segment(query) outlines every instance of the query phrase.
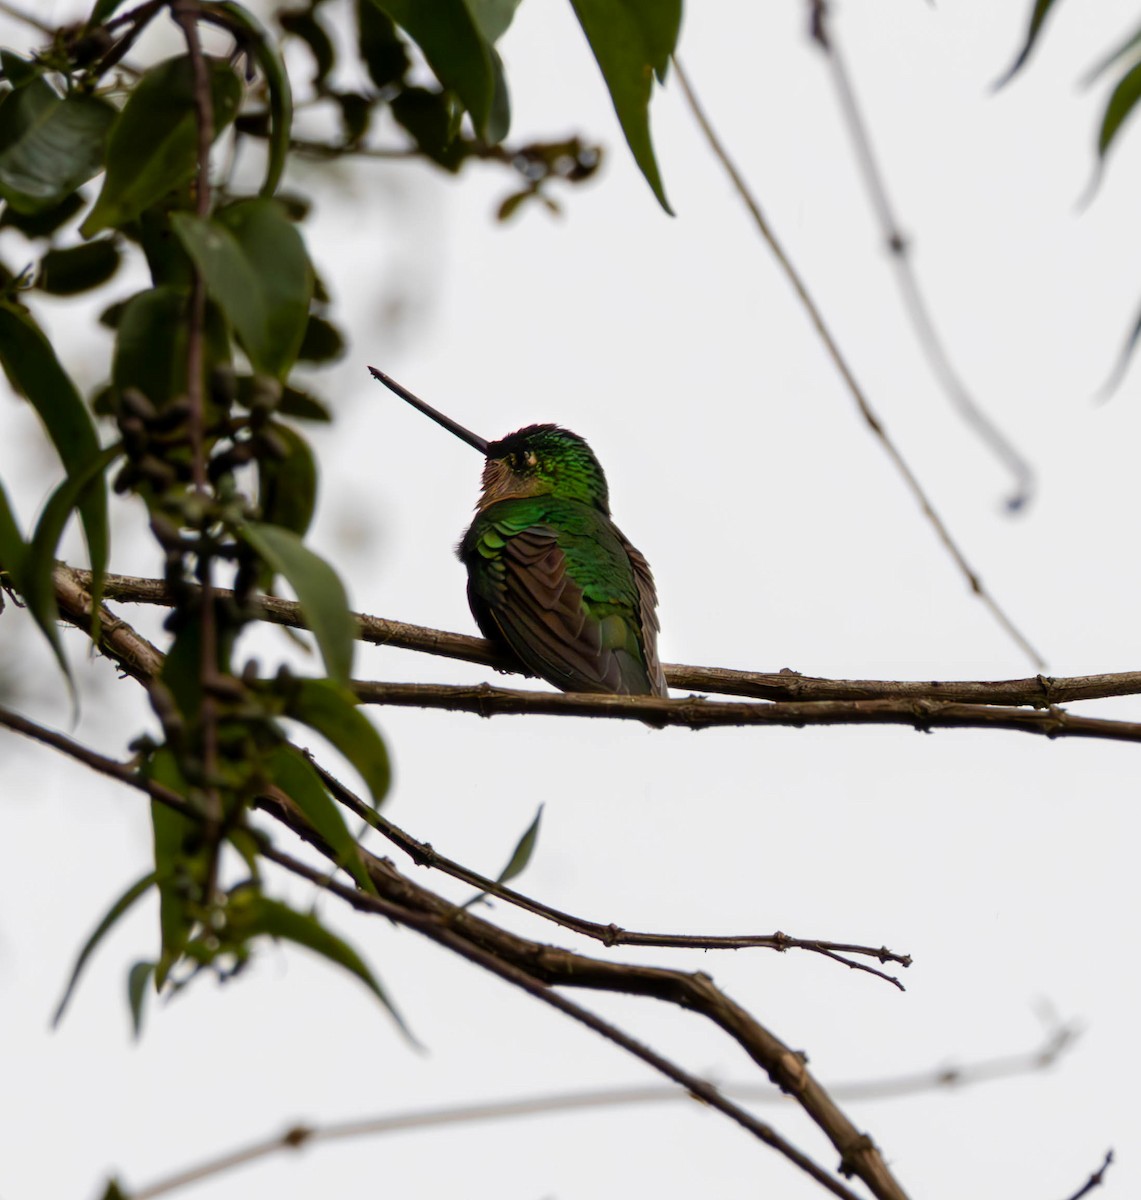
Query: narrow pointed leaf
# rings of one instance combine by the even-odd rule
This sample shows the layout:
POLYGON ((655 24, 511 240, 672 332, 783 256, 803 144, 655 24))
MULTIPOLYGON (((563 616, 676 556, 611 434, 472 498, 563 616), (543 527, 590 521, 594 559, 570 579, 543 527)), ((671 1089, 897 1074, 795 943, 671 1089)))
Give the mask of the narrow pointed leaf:
MULTIPOLYGON (((93 421, 74 384, 59 362, 51 344, 26 309, 8 300, 0 300, 0 361, 12 387, 30 401, 48 432, 69 477, 77 477, 101 452, 93 421)), ((108 557, 109 535, 106 488, 101 481, 85 491, 78 503, 94 579, 92 593, 97 604, 108 557)))
POLYGON ((23 594, 24 588, 22 581, 27 545, 23 539, 2 483, 0 481, 0 570, 7 574, 18 592, 23 594))
POLYGON ((345 686, 350 681, 356 625, 351 614, 343 585, 336 573, 328 563, 306 547, 293 532, 270 525, 250 522, 239 527, 237 532, 275 572, 285 577, 296 594, 307 622, 317 641, 330 677, 345 686))
POLYGON ((88 20, 88 26, 100 24, 114 14, 116 10, 124 4, 127 0, 96 0, 88 20))
POLYGON ((294 746, 282 744, 269 755, 266 764, 272 781, 293 800, 319 834, 335 852, 339 866, 343 867, 364 890, 375 895, 375 887, 365 869, 358 846, 345 822, 340 809, 329 795, 311 763, 294 746))
POLYGON ((309 726, 330 741, 352 764, 367 784, 376 808, 382 803, 390 785, 390 764, 384 741, 347 689, 329 680, 290 680, 284 714, 309 726))
POLYGON ((1114 89, 1107 103, 1098 137, 1098 155, 1103 159, 1123 124, 1133 111, 1141 97, 1141 63, 1137 63, 1123 76, 1114 89))
POLYGON ((1139 313, 1132 329, 1126 340, 1118 359, 1109 377, 1099 390, 1098 397, 1103 400, 1108 398, 1119 386, 1125 375, 1139 341, 1141 341, 1141 313, 1139 313))
POLYGON ((429 5, 417 0, 371 0, 405 30, 418 45, 442 85, 455 93, 470 115, 477 133, 486 134, 495 91, 494 71, 489 45, 465 0, 434 0, 429 5))
MULTIPOLYGON (((197 166, 197 117, 195 108, 193 71, 188 55, 165 61, 147 72, 135 86, 125 106, 112 127, 107 144, 105 183, 92 211, 81 226, 82 236, 89 237, 105 228, 125 224, 161 198, 193 177, 197 166)), ((243 85, 226 62, 208 57, 215 137, 234 119, 240 102, 243 85)))
MULTIPOLYGON (((303 946, 353 974, 379 999, 404 1034, 415 1044, 410 1032, 373 973, 354 948, 324 927, 315 916, 299 912, 282 903, 252 892, 243 901, 242 927, 249 935, 264 934, 303 946)), ((237 924, 236 913, 232 923, 237 924)))
POLYGON ((1138 28, 1135 32, 1091 68, 1081 80, 1082 85, 1087 87, 1093 84, 1099 77, 1124 58, 1132 57, 1134 53, 1141 49, 1141 28, 1138 28))
POLYGON ((261 516, 267 524, 287 529, 303 537, 308 529, 315 509, 317 490, 317 469, 311 448, 306 440, 289 426, 274 422, 269 424, 268 431, 285 446, 287 452, 283 458, 263 456, 258 459, 258 497, 261 516))
POLYGON ((91 956, 105 936, 132 906, 156 884, 155 873, 149 873, 130 886, 110 908, 85 943, 76 961, 65 989, 52 1020, 53 1026, 57 1026, 61 1020, 83 970, 91 956))
POLYGON ((996 88, 1004 86, 1026 63, 1036 43, 1045 21, 1053 6, 1055 0, 1035 0, 1025 42, 1012 64, 994 85, 996 88))
MULTIPOLYGON (((496 883, 504 884, 520 875, 528 864, 536 846, 544 805, 540 804, 535 816, 517 843, 508 862, 496 879, 496 883)), ((482 892, 465 902, 463 907, 468 908, 482 901, 489 893, 482 892)))
POLYGON ((663 187, 651 140, 649 118, 649 105, 654 75, 663 78, 676 43, 681 17, 681 0, 570 0, 603 75, 626 140, 636 162, 664 210, 672 215, 663 187))
POLYGON ((141 1036, 147 991, 155 969, 155 964, 148 961, 139 961, 132 966, 128 974, 127 983, 128 1004, 132 1022, 132 1034, 136 1040, 141 1036))
POLYGON ((544 805, 540 804, 533 820, 518 842, 510 859, 497 878, 497 883, 505 883, 520 875, 528 864, 536 846, 544 805))
POLYGON ((116 444, 104 450, 85 466, 74 471, 53 491, 39 519, 22 566, 22 586, 29 609, 49 639, 64 674, 71 684, 71 673, 58 636, 58 609, 54 589, 53 574, 58 544, 71 513, 82 505, 84 497, 93 489, 106 490, 103 475, 107 468, 122 451, 116 444))
POLYGON ((0 195, 18 212, 31 214, 57 205, 79 186, 102 170, 104 143, 117 111, 104 100, 78 94, 61 97, 40 77, 4 96, 0 103, 0 195))
POLYGON ((185 213, 174 213, 171 222, 176 234, 204 278, 211 296, 228 318, 255 370, 283 379, 296 360, 306 328, 314 278, 301 237, 280 206, 271 200, 257 199, 230 205, 208 220, 185 213))

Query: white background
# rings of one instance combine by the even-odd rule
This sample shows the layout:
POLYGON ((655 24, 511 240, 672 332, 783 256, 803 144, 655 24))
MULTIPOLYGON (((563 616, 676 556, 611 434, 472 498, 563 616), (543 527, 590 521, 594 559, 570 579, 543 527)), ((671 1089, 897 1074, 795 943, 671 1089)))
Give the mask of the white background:
MULTIPOLYGON (((632 164, 569 5, 530 0, 502 42, 516 115, 512 141, 580 132, 609 146, 598 181, 567 192, 561 221, 536 208, 503 227, 491 215, 512 184, 501 170, 471 168, 457 181, 420 168, 371 162, 297 171, 296 188, 322 188, 306 235, 353 343, 336 370, 313 378, 338 412, 334 428, 313 432, 325 471, 314 537, 348 579, 355 607, 381 615, 474 633, 453 548, 477 495, 478 457, 368 380, 372 361, 486 437, 549 419, 587 436, 608 471, 616 519, 652 562, 661 595, 664 660, 847 677, 1004 679, 1033 669, 967 589, 861 419, 672 83, 653 101, 654 140, 676 220, 664 216, 632 164)), ((583 951, 704 970, 831 1081, 862 1080, 1033 1049, 1044 1037, 1039 1003, 1085 1031, 1056 1069, 973 1089, 849 1106, 913 1197, 1067 1197, 1115 1147, 1106 1196, 1141 1190, 1138 1144, 1137 748, 1003 733, 854 729, 663 731, 596 721, 476 717, 404 710, 375 714, 396 762, 387 815, 444 853, 494 875, 543 801, 543 834, 521 888, 563 909, 633 928, 696 933, 773 932, 886 945, 915 955, 905 992, 805 954, 583 951)), ((1038 497, 1018 519, 999 511, 1009 481, 954 415, 915 346, 847 143, 823 58, 807 39, 803 4, 690 4, 679 51, 710 114, 821 305, 862 384, 987 584, 1061 675, 1137 666, 1138 370, 1108 404, 1093 401, 1141 302, 1136 226, 1141 130, 1125 130, 1094 203, 1079 212, 1107 85, 1079 91, 1080 76, 1133 27, 1130 3, 1062 4, 1027 72, 999 94, 990 89, 1022 40, 1030 1, 965 5, 843 3, 834 18, 930 303, 962 375, 1039 469, 1038 497)), ((648 1070, 581 1028, 416 937, 317 898, 320 913, 365 952, 429 1053, 414 1053, 360 985, 301 952, 266 947, 242 980, 222 990, 206 980, 168 1005, 152 1004, 142 1042, 131 1042, 123 982, 129 964, 156 952, 155 909, 141 907, 100 951, 59 1031, 47 1025, 75 952, 106 907, 147 865, 146 805, 38 747, 4 737, 0 799, 0 1200, 96 1196, 110 1171, 135 1186, 301 1119, 317 1123, 487 1099, 654 1081, 648 1070)), ((197 1187, 202 1200, 352 1194, 432 1197, 819 1196, 816 1185, 720 1116, 682 1102, 391 1136, 286 1155, 197 1187)), ((698 1018, 650 1001, 573 996, 715 1082, 764 1082, 734 1043, 698 1018)), ((140 700, 72 636, 87 698, 77 736, 118 756, 149 719, 140 700)), ((27 522, 56 475, 25 406, 6 400, 0 466, 27 522)), ((65 303, 36 306, 85 388, 106 377, 109 339, 65 303)), ((355 669, 362 678, 461 681, 489 678, 478 668, 363 646, 355 669)), ((8 702, 66 728, 64 692, 39 648, 8 702)), ((836 1154, 797 1109, 785 1102, 757 1110, 828 1168, 836 1154)), ((123 505, 114 568, 154 575, 159 563, 123 505)), ((0 624, 0 652, 9 671, 36 640, 9 610, 0 624)), ((574 938, 497 907, 511 927, 568 946, 574 938)), ((290 650, 276 631, 255 645, 267 672, 290 650)), ((1141 704, 1121 699, 1080 709, 1138 720, 1141 704)), ((0 244, 9 266, 32 254, 8 232, 0 244)), ((38 14, 60 22, 80 11, 59 1, 38 14)), ((313 894, 273 880, 303 905, 313 894)))

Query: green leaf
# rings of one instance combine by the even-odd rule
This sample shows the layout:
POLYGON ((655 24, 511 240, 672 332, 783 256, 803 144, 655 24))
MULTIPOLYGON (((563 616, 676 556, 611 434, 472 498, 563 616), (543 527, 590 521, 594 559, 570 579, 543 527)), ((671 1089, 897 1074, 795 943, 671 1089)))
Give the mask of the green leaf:
POLYGON ((357 0, 356 11, 358 26, 358 49, 373 82, 378 89, 385 89, 396 83, 402 81, 410 65, 406 45, 397 33, 392 19, 375 5, 372 0, 357 0))
POLYGON ((27 545, 23 540, 1 480, 0 483, 0 570, 7 573, 18 592, 23 594, 24 590, 22 579, 27 551, 27 545))
POLYGON ((390 765, 384 741, 367 717, 362 713, 353 696, 346 688, 329 680, 295 679, 290 681, 285 696, 284 715, 301 722, 318 732, 337 748, 361 775, 370 790, 375 808, 380 808, 390 785, 390 765))
POLYGON ((497 878, 496 883, 504 884, 520 875, 529 863, 537 841, 544 805, 540 804, 534 818, 519 840, 509 861, 497 878))
POLYGON ((278 412, 282 415, 319 422, 331 422, 332 415, 326 403, 310 393, 287 385, 283 390, 278 412))
MULTIPOLYGON (((155 875, 160 897, 161 955, 154 972, 155 989, 161 989, 173 967, 181 957, 195 925, 189 899, 200 892, 205 859, 198 847, 201 837, 200 827, 180 813, 152 799, 151 806, 155 875)), ((189 789, 172 751, 164 746, 156 750, 142 765, 141 775, 183 796, 188 794, 189 789)), ((163 667, 163 679, 167 682, 173 650, 163 667)))
POLYGON ((282 903, 249 890, 233 896, 230 904, 232 926, 250 936, 263 934, 303 946, 353 974, 377 997, 409 1040, 416 1044, 403 1020, 362 958, 351 946, 328 930, 312 915, 299 912, 282 903))
POLYGON ((357 844, 346 824, 339 808, 329 795, 311 763, 294 746, 282 744, 267 757, 266 766, 273 782, 289 796, 335 853, 338 865, 345 869, 363 890, 376 894, 376 889, 366 870, 357 844))
MULTIPOLYGON (((139 388, 159 410, 187 391, 187 352, 189 297, 184 287, 164 284, 132 296, 114 316, 117 333, 112 364, 112 383, 119 394, 127 387, 139 388)), ((205 351, 203 358, 203 383, 207 384, 211 368, 229 362, 229 343, 224 324, 216 306, 207 304, 205 351)))
POLYGON ((40 517, 21 570, 23 593, 29 609, 49 639, 63 672, 70 682, 71 673, 58 636, 58 609, 54 589, 53 575, 58 544, 71 512, 82 506, 85 497, 94 489, 106 496, 106 489, 102 476, 111 462, 123 452, 117 444, 104 450, 87 464, 66 477, 49 498, 40 517))
POLYGON ((127 0, 96 0, 91 14, 87 23, 89 27, 103 22, 114 14, 114 13, 127 0))
POLYGON ((37 286, 46 292, 56 295, 73 295, 99 286, 108 280, 118 268, 121 256, 114 242, 110 240, 100 240, 63 249, 52 249, 41 258, 37 286))
POLYGON ((654 74, 662 81, 676 43, 681 20, 681 0, 570 0, 601 70, 625 137, 636 162, 664 210, 673 215, 665 196, 650 136, 649 104, 654 74))
MULTIPOLYGON (((529 863, 536 845, 544 806, 540 804, 535 816, 530 824, 518 841, 508 862, 496 878, 496 884, 505 884, 520 875, 529 863)), ((483 900, 489 893, 483 892, 466 902, 463 907, 467 908, 483 900)))
POLYGON ((1098 150, 1100 158, 1104 159, 1110 146, 1127 118, 1141 99, 1141 63, 1137 63, 1122 77, 1114 89, 1107 103, 1098 137, 1098 150))
POLYGON ((417 0, 371 0, 404 29, 419 46, 440 83, 456 94, 470 115, 477 134, 486 135, 495 89, 494 69, 489 45, 465 0, 434 0, 429 5, 417 0))
POLYGON ((1005 72, 995 84, 996 88, 1004 86, 1025 64, 1036 43, 1045 21, 1054 4, 1054 0, 1035 0, 1025 43, 1009 69, 1005 72))
POLYGON ((1139 313, 1132 329, 1126 340, 1118 359, 1109 377, 1099 390, 1099 399, 1106 399, 1118 388, 1126 373, 1132 357, 1141 338, 1141 313, 1139 313))
POLYGON ((325 318, 310 314, 297 356, 299 360, 310 362, 330 362, 343 357, 346 349, 344 338, 340 330, 325 318))
POLYGON ((407 86, 390 103, 391 115, 414 139, 419 150, 439 165, 452 172, 458 171, 467 155, 467 149, 462 141, 455 138, 451 126, 448 93, 407 86))
POLYGON ((139 961, 132 965, 127 978, 127 990, 129 1009, 132 1021, 132 1034, 136 1040, 141 1036, 147 990, 155 971, 155 964, 149 961, 139 961))
POLYGON ((82 210, 85 202, 79 193, 72 192, 58 203, 32 214, 22 214, 6 205, 0 219, 0 227, 14 227, 30 238, 47 238, 72 217, 82 210))
MULTIPOLYGON (((105 181, 100 196, 79 231, 87 238, 105 228, 124 225, 167 194, 192 178, 197 168, 197 131, 193 70, 188 55, 165 61, 147 72, 134 87, 125 106, 112 127, 107 148, 105 181)), ((215 137, 234 119, 242 94, 242 84, 225 61, 208 57, 215 137)))
POLYGON ((510 25, 521 0, 466 0, 483 36, 492 44, 496 43, 510 25))
POLYGON ((293 532, 270 525, 248 522, 236 531, 275 572, 284 576, 296 594, 307 622, 317 641, 330 677, 345 686, 350 682, 356 627, 343 585, 336 573, 326 561, 308 549, 293 532))
POLYGON ((305 43, 313 57, 315 68, 312 84, 316 89, 321 86, 336 63, 336 54, 331 38, 317 17, 314 8, 307 9, 281 9, 276 12, 277 21, 286 33, 297 37, 305 43))
MULTIPOLYGON (((69 477, 78 476, 100 453, 98 438, 92 420, 74 384, 60 364, 50 343, 26 309, 8 300, 0 300, 0 362, 13 388, 29 399, 45 426, 69 477)), ((101 485, 86 491, 78 504, 93 574, 92 596, 98 606, 108 554, 109 538, 106 488, 101 485)))
POLYGON ((1088 71, 1081 81, 1083 86, 1090 86, 1103 74, 1122 59, 1131 56, 1141 48, 1141 28, 1139 28, 1088 71))
POLYGON ((270 525, 287 529, 303 537, 308 529, 315 509, 317 486, 317 467, 310 447, 303 437, 290 427, 274 422, 268 425, 267 431, 285 446, 287 453, 283 459, 262 455, 257 459, 259 508, 262 520, 270 525))
POLYGON ((63 994, 52 1019, 53 1026, 57 1026, 61 1020, 83 970, 92 954, 104 937, 133 905, 155 885, 156 877, 153 872, 144 876, 128 888, 111 907, 88 938, 78 956, 63 994))
POLYGON ((3 74, 3 78, 15 88, 19 88, 24 86, 41 75, 41 70, 35 63, 5 48, 0 50, 0 68, 3 74))
POLYGON ((243 45, 252 46, 252 53, 266 83, 271 122, 266 175, 260 193, 263 197, 272 196, 278 187, 288 155, 292 129, 293 103, 290 81, 275 39, 247 9, 231 0, 224 0, 213 8, 226 18, 230 27, 243 32, 243 45))
POLYGON ((99 1200, 129 1200, 126 1194, 123 1190, 117 1179, 109 1180, 105 1189, 99 1200))
POLYGON ((102 169, 104 142, 117 113, 113 107, 101 99, 77 94, 62 98, 40 77, 4 96, 0 103, 0 195, 17 211, 30 214, 59 204, 64 198, 102 169))
POLYGON ((173 229, 205 279, 209 293, 232 324, 246 354, 257 371, 283 378, 295 362, 304 336, 313 286, 313 273, 301 237, 280 206, 270 199, 253 199, 230 205, 208 220, 180 212, 172 215, 173 229))

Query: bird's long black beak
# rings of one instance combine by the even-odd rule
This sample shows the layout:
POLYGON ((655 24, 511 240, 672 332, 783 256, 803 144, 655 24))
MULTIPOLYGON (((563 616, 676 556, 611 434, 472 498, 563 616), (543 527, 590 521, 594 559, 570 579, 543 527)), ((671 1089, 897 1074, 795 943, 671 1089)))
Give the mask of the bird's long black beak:
POLYGON ((372 376, 404 400, 459 438, 479 451, 483 455, 487 455, 489 444, 487 440, 480 437, 429 405, 377 368, 369 366, 369 370, 372 376))

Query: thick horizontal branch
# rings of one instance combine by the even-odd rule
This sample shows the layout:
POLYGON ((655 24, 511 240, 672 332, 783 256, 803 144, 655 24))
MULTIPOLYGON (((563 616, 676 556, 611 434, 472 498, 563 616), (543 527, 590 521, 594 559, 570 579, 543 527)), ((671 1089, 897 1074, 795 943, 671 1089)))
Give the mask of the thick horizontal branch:
POLYGON ((695 730, 719 726, 904 725, 926 732, 940 728, 985 728, 1023 731, 1054 738, 1067 736, 1141 742, 1141 723, 1076 716, 1058 708, 1035 710, 921 699, 778 702, 716 701, 698 697, 678 699, 537 692, 493 687, 486 684, 473 686, 359 682, 352 685, 361 702, 387 706, 428 708, 471 713, 483 717, 519 714, 614 718, 640 721, 653 726, 679 726, 695 730))
MULTIPOLYGON (((1068 677, 1035 676, 999 681, 851 680, 805 676, 786 668, 775 672, 753 672, 728 668, 667 664, 664 671, 672 688, 781 701, 824 701, 888 699, 955 701, 988 705, 1046 707, 1070 702, 1141 694, 1141 670, 1068 677)), ((365 614, 354 614, 363 641, 490 666, 502 672, 517 671, 517 666, 497 655, 487 640, 365 614)), ((174 604, 173 595, 162 580, 109 574, 104 592, 107 599, 169 607, 174 604)), ((274 597, 263 597, 259 617, 267 622, 300 629, 308 628, 298 603, 274 597)), ((59 568, 86 589, 90 584, 90 572, 68 567, 59 568)), ((232 594, 216 588, 216 595, 226 597, 232 594)))

